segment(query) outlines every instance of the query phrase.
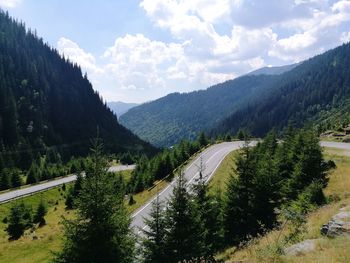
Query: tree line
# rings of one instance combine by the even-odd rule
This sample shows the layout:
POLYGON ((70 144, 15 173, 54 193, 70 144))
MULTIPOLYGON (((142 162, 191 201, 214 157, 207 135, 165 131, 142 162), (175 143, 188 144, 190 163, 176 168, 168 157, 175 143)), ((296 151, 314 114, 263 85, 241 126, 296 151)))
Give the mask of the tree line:
POLYGON ((136 258, 144 262, 168 262, 214 260, 215 253, 228 246, 237 245, 267 230, 279 225, 278 217, 286 211, 302 216, 327 201, 322 190, 327 184, 328 171, 335 167, 333 162, 324 160, 318 138, 312 131, 288 129, 279 143, 275 132, 269 133, 263 141, 257 143, 256 147, 243 146, 234 162, 236 167, 232 172, 225 189, 210 191, 210 187, 205 183, 205 170, 200 169, 199 179, 190 187, 180 172, 176 180, 176 186, 170 199, 167 204, 159 202, 158 198, 153 202, 151 215, 145 222, 147 226, 143 231, 141 246, 135 247, 136 238, 134 232, 129 228, 131 220, 124 207, 122 187, 118 178, 113 180, 108 176, 106 163, 100 144, 96 144, 91 157, 92 161, 87 169, 86 177, 80 179, 76 197, 73 202, 77 215, 76 219, 64 220, 65 231, 63 249, 55 255, 55 262, 131 262, 136 258))

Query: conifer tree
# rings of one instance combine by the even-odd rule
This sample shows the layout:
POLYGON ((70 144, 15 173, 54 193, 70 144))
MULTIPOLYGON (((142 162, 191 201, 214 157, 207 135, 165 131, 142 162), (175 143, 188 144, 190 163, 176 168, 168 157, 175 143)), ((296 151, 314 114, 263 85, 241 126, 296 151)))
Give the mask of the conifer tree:
POLYGON ((64 221, 65 228, 63 250, 56 255, 55 262, 102 262, 109 262, 132 262, 134 246, 134 241, 129 227, 130 223, 130 219, 124 206, 123 199, 116 195, 114 191, 113 186, 107 173, 107 163, 102 154, 102 145, 97 138, 93 144, 91 165, 86 170, 86 177, 82 186, 80 193, 76 199, 77 219, 64 221))
POLYGON ((198 223, 198 227, 200 235, 199 237, 201 242, 200 252, 202 259, 208 260, 212 260, 214 254, 217 250, 223 243, 223 227, 221 203, 219 196, 213 196, 209 194, 209 187, 206 182, 207 178, 204 174, 204 168, 201 160, 199 171, 199 177, 193 186, 193 195, 195 208, 199 219, 198 223))
POLYGON ((37 183, 40 179, 40 175, 38 166, 33 162, 27 174, 26 184, 30 184, 37 183))
POLYGON ((5 190, 10 188, 11 186, 10 178, 9 177, 9 172, 8 174, 7 169, 4 169, 0 174, 0 190, 5 190))
POLYGON ((173 195, 169 201, 167 210, 166 211, 166 221, 168 233, 167 232, 166 245, 167 252, 169 262, 177 262, 183 260, 189 260, 194 258, 198 259, 201 255, 202 249, 202 242, 199 224, 199 219, 188 191, 186 181, 182 172, 178 176, 175 188, 173 190, 173 195))
POLYGON ((166 261, 166 253, 165 249, 166 241, 166 233, 167 235, 166 229, 165 214, 163 210, 164 206, 159 200, 158 194, 156 200, 152 204, 152 209, 150 213, 150 219, 145 219, 145 223, 147 227, 144 231, 145 237, 142 244, 143 246, 143 251, 144 261, 147 262, 157 263, 161 263, 166 261))
POLYGON ((6 229, 7 232, 11 240, 12 239, 17 239, 21 237, 26 229, 30 227, 32 224, 32 219, 31 210, 30 208, 25 206, 23 202, 19 203, 15 203, 10 209, 10 213, 8 219, 8 225, 6 229))
POLYGON ((19 173, 19 170, 15 169, 12 171, 11 178, 11 186, 15 188, 18 187, 20 187, 22 184, 22 180, 19 173))
POLYGON ((45 202, 41 199, 39 204, 36 210, 33 220, 34 223, 39 223, 40 226, 44 225, 46 223, 45 218, 44 218, 47 213, 47 208, 45 202))

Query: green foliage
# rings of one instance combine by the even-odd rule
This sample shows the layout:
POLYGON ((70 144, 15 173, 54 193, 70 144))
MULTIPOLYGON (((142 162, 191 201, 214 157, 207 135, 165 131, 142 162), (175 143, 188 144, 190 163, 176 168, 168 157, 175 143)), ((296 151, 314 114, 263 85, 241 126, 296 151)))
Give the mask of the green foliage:
POLYGON ((77 220, 64 220, 65 232, 64 237, 65 237, 62 251, 56 255, 55 262, 131 262, 133 258, 134 241, 129 227, 130 223, 130 219, 123 204, 123 200, 122 196, 116 195, 114 188, 107 173, 107 163, 102 154, 102 146, 96 138, 91 157, 91 165, 86 168, 86 176, 82 183, 82 187, 79 194, 76 199, 75 205, 77 209, 77 220))
POLYGON ((7 222, 8 224, 6 230, 11 240, 12 239, 17 239, 21 237, 26 229, 32 226, 32 212, 30 208, 26 206, 23 202, 19 203, 16 203, 11 207, 7 222))
POLYGON ((44 218, 47 213, 47 207, 44 201, 43 202, 42 198, 36 210, 33 220, 34 223, 39 223, 40 226, 44 225, 46 223, 45 218, 44 218))
POLYGON ((145 220, 145 225, 147 226, 147 230, 143 230, 145 236, 142 243, 143 251, 144 262, 160 263, 165 262, 167 258, 166 245, 166 235, 167 235, 165 215, 164 209, 164 205, 160 202, 157 195, 156 200, 152 204, 152 209, 150 213, 150 218, 145 220))
POLYGON ((132 176, 130 181, 128 185, 128 190, 133 193, 141 191, 153 185, 154 181, 163 179, 167 176, 171 177, 173 175, 173 171, 180 166, 186 161, 195 153, 200 150, 201 146, 208 145, 209 141, 203 132, 196 141, 192 142, 184 140, 179 144, 174 146, 170 149, 164 150, 153 158, 149 160, 146 156, 141 156, 137 162, 136 169, 132 172, 132 176))
POLYGON ((169 201, 166 213, 167 234, 166 237, 166 251, 168 258, 169 256, 168 262, 177 262, 183 260, 188 260, 192 258, 199 258, 201 254, 203 243, 199 226, 199 218, 190 195, 187 190, 186 180, 185 179, 182 172, 178 175, 176 186, 173 191, 173 196, 169 201))
POLYGON ((32 184, 36 183, 40 181, 41 177, 40 169, 39 168, 35 162, 33 162, 32 165, 29 170, 27 174, 27 177, 26 184, 32 184))
MULTIPOLYGON (((89 141, 96 135, 96 127, 99 127, 101 137, 106 140, 107 151, 118 153, 128 152, 152 154, 156 151, 151 145, 142 141, 128 130, 119 124, 117 118, 103 101, 99 94, 94 91, 91 84, 78 65, 70 62, 30 30, 26 29, 23 23, 18 22, 10 17, 5 11, 0 10, 0 30, 1 34, 0 41, 0 121, 0 169, 7 167, 19 167, 24 170, 29 169, 33 161, 39 161, 38 156, 48 156, 47 163, 67 162, 71 156, 86 156, 89 151, 89 141)), ((37 180, 33 177, 32 183, 37 180)), ((73 170, 79 168, 73 166, 73 170)))
POLYGON ((328 162, 324 161, 318 138, 312 131, 288 129, 282 142, 278 144, 275 132, 269 133, 263 141, 253 148, 248 147, 248 143, 241 151, 241 155, 236 159, 236 176, 232 176, 228 184, 225 201, 225 234, 226 240, 229 244, 238 243, 252 235, 256 235, 274 226, 277 222, 277 212, 280 208, 303 217, 316 206, 325 203, 325 198, 322 190, 327 184, 327 173, 333 166, 328 162))
POLYGON ((337 126, 349 125, 350 73, 350 44, 348 43, 306 61, 297 66, 292 70, 278 76, 279 80, 273 83, 270 90, 253 102, 244 106, 237 110, 232 112, 230 116, 216 126, 215 133, 222 134, 228 132, 236 133, 240 127, 248 130, 255 136, 260 136, 264 135, 273 128, 275 128, 280 131, 290 123, 297 127, 302 127, 306 125, 314 123, 318 132, 337 126))
POLYGON ((11 187, 11 183, 9 174, 7 170, 7 169, 3 170, 2 170, 0 174, 0 190, 5 190, 10 188, 11 187))
POLYGON ((182 94, 176 93, 171 94, 159 99, 133 108, 120 117, 120 122, 140 137, 159 147, 169 147, 180 142, 183 139, 194 140, 200 131, 207 131, 216 126, 222 120, 241 107, 261 98, 261 95, 270 89, 279 78, 277 76, 259 75, 261 76, 244 76, 218 84, 205 90, 196 91, 182 94))

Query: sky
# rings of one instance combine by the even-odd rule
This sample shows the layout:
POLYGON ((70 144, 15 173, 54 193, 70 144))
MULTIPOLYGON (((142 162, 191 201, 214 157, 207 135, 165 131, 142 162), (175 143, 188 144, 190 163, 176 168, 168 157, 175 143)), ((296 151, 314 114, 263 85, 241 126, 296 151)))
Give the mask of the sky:
POLYGON ((350 41, 350 0, 88 0, 0 0, 0 7, 9 11, 10 15, 24 22, 28 28, 32 29, 50 45, 56 48, 72 61, 78 63, 87 74, 94 87, 106 101, 117 101, 141 103, 159 98, 173 92, 187 92, 205 88, 265 66, 279 66, 298 62, 350 41))

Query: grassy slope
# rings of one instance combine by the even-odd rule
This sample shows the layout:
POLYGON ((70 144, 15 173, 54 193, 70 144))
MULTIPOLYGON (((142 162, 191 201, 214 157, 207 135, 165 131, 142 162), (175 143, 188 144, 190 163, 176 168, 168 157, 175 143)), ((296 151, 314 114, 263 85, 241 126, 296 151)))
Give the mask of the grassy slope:
MULTIPOLYGON (((14 202, 20 202, 22 201, 31 206, 35 209, 42 197, 47 202, 48 208, 48 213, 46 217, 47 225, 41 228, 37 229, 32 234, 30 230, 26 231, 25 235, 18 240, 9 242, 5 231, 6 225, 2 221, 5 216, 9 214, 9 210, 12 204, 12 202, 0 205, 0 263, 6 262, 21 263, 30 263, 49 262, 52 257, 52 251, 56 251, 60 248, 62 236, 62 216, 68 218, 73 216, 74 212, 65 210, 65 192, 60 188, 55 188, 50 190, 27 197, 14 202), (34 236, 39 238, 33 241, 34 236), (56 204, 57 199, 58 203, 56 204)), ((133 196, 135 203, 132 205, 128 205, 128 200, 125 200, 126 207, 131 214, 142 206, 145 202, 149 200, 168 185, 168 181, 164 180, 158 182, 157 186, 151 189, 148 189, 133 196)), ((228 176, 224 174, 217 176, 215 175, 212 181, 221 181, 223 187, 225 181, 224 176, 228 176)), ((228 155, 217 172, 224 171, 225 164, 230 165, 229 159, 231 155, 228 155)), ((126 181, 130 179, 132 170, 121 172, 126 181)), ((197 157, 199 153, 197 153, 184 163, 185 166, 197 157)))
POLYGON ((328 222, 333 215, 337 213, 340 208, 345 206, 350 205, 350 158, 347 152, 340 150, 330 148, 325 151, 327 159, 331 159, 335 161, 337 165, 337 169, 330 174, 330 180, 325 192, 328 197, 333 196, 333 199, 338 200, 320 208, 308 216, 306 230, 300 238, 300 240, 309 239, 322 238, 317 243, 317 247, 315 251, 304 255, 296 256, 280 256, 272 252, 271 248, 275 246, 277 240, 281 240, 288 232, 288 227, 281 231, 275 229, 264 236, 254 239, 245 247, 241 249, 230 248, 218 255, 218 259, 230 262, 303 262, 307 263, 310 262, 350 262, 350 237, 338 237, 333 239, 323 238, 320 233, 320 228, 323 224, 328 222), (281 238, 277 238, 281 233, 281 238))
POLYGON ((211 179, 209 185, 210 183, 210 191, 212 192, 219 188, 221 191, 225 191, 226 183, 228 181, 229 177, 234 175, 234 171, 235 165, 234 160, 238 153, 237 151, 233 151, 227 155, 218 168, 211 179))
MULTIPOLYGON (((66 192, 60 187, 14 201, 0 205, 0 263, 10 262, 17 263, 30 263, 49 262, 52 258, 52 251, 56 251, 61 247, 62 231, 62 216, 70 218, 74 215, 74 211, 67 211, 65 208, 65 198, 66 192), (46 217, 45 217, 47 224, 40 228, 35 227, 34 231, 30 230, 26 231, 24 236, 18 240, 12 241, 8 241, 8 237, 5 231, 6 225, 2 221, 9 213, 10 208, 14 202, 23 202, 32 207, 34 211, 41 199, 42 198, 47 203, 48 213, 46 217)), ((127 181, 131 175, 131 171, 123 171, 122 174, 127 181)), ((136 207, 128 207, 128 209, 131 213, 136 207)), ((140 198, 135 195, 135 199, 137 200, 140 198)), ((66 188, 68 189, 68 184, 66 188)))

